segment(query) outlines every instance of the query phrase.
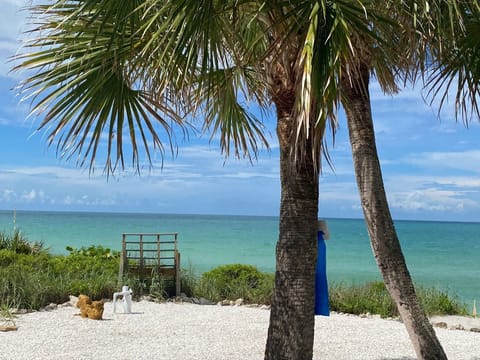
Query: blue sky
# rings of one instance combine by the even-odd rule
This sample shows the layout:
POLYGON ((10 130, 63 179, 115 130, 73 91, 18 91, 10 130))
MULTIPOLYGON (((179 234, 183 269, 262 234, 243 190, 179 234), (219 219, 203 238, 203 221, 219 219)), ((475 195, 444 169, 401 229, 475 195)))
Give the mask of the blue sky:
MULTIPOLYGON (((8 72, 12 64, 6 61, 19 50, 21 33, 25 26, 25 13, 18 11, 27 1, 13 0, 2 0, 2 11, 0 15, 0 144, 0 210, 111 211, 134 212, 223 214, 262 215, 278 215, 280 194, 278 145, 275 136, 275 121, 273 113, 266 121, 272 151, 262 151, 258 160, 252 165, 246 160, 224 159, 216 142, 209 143, 208 136, 202 138, 192 133, 188 142, 180 137, 178 156, 174 159, 167 154, 161 170, 160 155, 156 154, 154 168, 138 177, 130 167, 107 180, 102 171, 102 158, 97 158, 98 170, 91 176, 87 168, 77 168, 75 162, 56 157, 55 147, 48 147, 45 132, 35 132, 40 120, 28 117, 28 103, 21 103, 12 88, 21 80, 22 74, 8 72)), ((371 84, 372 104, 378 148, 390 207, 395 219, 480 221, 480 127, 476 118, 467 129, 462 123, 455 122, 451 107, 438 119, 436 111, 425 104, 418 89, 407 89, 393 97, 383 95, 375 82, 371 84)), ((345 118, 342 113, 334 147, 329 140, 335 171, 325 167, 320 180, 320 217, 361 218, 362 214, 354 176, 345 118)))

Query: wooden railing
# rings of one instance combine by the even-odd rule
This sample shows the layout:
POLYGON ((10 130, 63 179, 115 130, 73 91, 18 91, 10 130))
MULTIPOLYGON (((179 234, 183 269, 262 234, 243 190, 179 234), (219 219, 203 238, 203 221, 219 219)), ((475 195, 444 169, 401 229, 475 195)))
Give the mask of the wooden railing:
POLYGON ((163 280, 170 280, 174 281, 176 295, 179 296, 181 291, 180 256, 177 243, 178 237, 178 233, 124 233, 122 236, 122 249, 119 272, 120 283, 125 275, 138 277, 141 282, 157 277, 163 280))

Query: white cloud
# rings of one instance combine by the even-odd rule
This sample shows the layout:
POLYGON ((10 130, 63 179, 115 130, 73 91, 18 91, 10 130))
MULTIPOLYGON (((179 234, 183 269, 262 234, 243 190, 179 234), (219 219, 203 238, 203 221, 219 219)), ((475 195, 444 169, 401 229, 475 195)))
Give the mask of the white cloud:
POLYGON ((3 126, 10 125, 10 120, 5 118, 0 118, 0 126, 3 126))
POLYGON ((320 202, 333 202, 331 203, 340 202, 344 202, 359 203, 359 195, 358 190, 354 183, 346 182, 339 182, 337 183, 332 183, 324 185, 320 184, 320 202))
POLYGON ((279 174, 277 173, 269 173, 257 172, 254 171, 250 172, 241 172, 229 173, 225 175, 226 177, 243 179, 260 178, 269 178, 278 180, 279 178, 279 174))
POLYGON ((28 12, 24 10, 24 6, 32 2, 27 0, 2 0, 2 11, 0 17, 0 33, 1 38, 6 39, 10 42, 16 42, 17 40, 22 34, 26 30, 27 22, 28 12))
POLYGON ((16 197, 16 195, 14 191, 10 189, 4 189, 0 194, 0 200, 3 202, 8 202, 12 200, 16 197))
POLYGON ((454 176, 450 176, 452 177, 446 177, 438 178, 434 181, 441 185, 448 185, 453 187, 462 188, 474 188, 478 189, 479 192, 480 190, 480 178, 462 177, 454 176))
MULTIPOLYGON (((32 122, 27 120, 28 109, 25 106, 17 104, 12 105, 4 104, 0 111, 4 111, 4 116, 0 118, 0 126, 6 126, 14 128, 22 128, 27 129, 25 135, 25 139, 32 135, 36 131, 32 122)), ((6 91, 11 92, 8 88, 6 91)))
POLYGON ((40 190, 32 189, 28 191, 23 191, 21 195, 20 196, 20 200, 21 202, 32 203, 36 202, 39 203, 43 203, 47 202, 49 198, 43 190, 40 190))
POLYGON ((422 190, 431 188, 444 189, 460 192, 471 192, 480 191, 480 186, 479 179, 467 176, 451 175, 432 175, 434 174, 417 175, 414 173, 409 173, 405 172, 400 174, 396 173, 384 173, 384 180, 385 186, 388 192, 395 192, 400 193, 408 189, 409 191, 418 190, 422 190))
POLYGON ((432 188, 427 189, 394 193, 389 195, 390 204, 393 208, 397 208, 403 210, 412 210, 419 211, 421 210, 443 212, 461 212, 468 209, 480 209, 480 203, 464 197, 468 194, 460 191, 451 191, 432 188))
POLYGON ((31 2, 32 1, 22 0, 3 0, 4 3, 12 4, 13 5, 19 8, 20 8, 31 2))
POLYGON ((0 17, 0 76, 5 76, 12 77, 15 75, 10 72, 12 65, 9 61, 12 56, 16 54, 20 47, 20 44, 19 40, 24 37, 23 33, 26 28, 26 18, 27 14, 25 11, 21 11, 21 8, 29 2, 25 1, 17 1, 9 0, 5 2, 5 0, 2 3, 2 9, 0 17))
POLYGON ((0 173, 0 177, 6 178, 8 176, 10 180, 14 181, 20 179, 36 178, 34 179, 48 183, 48 181, 55 181, 56 179, 60 179, 77 182, 82 182, 87 181, 90 179, 98 179, 98 176, 89 177, 88 171, 84 169, 60 167, 61 166, 39 166, 37 167, 34 166, 30 167, 21 167, 6 169, 2 170, 5 172, 0 173))
POLYGON ((463 170, 475 173, 480 173, 480 167, 476 164, 480 163, 480 150, 466 150, 468 151, 454 152, 426 152, 415 154, 403 159, 404 162, 424 167, 433 168, 450 169, 463 170))
MULTIPOLYGON (((272 173, 272 160, 259 161, 259 166, 252 166, 247 161, 235 162, 222 166, 223 159, 217 152, 196 152, 195 160, 178 157, 177 161, 167 161, 162 171, 157 167, 153 167, 150 173, 146 172, 140 177, 130 169, 107 179, 102 173, 89 175, 88 170, 61 166, 11 167, 0 171, 0 183, 10 190, 2 192, 2 206, 8 208, 19 208, 45 204, 60 207, 92 209, 96 208, 128 211, 133 208, 140 208, 147 212, 152 206, 158 211, 170 212, 181 207, 196 207, 196 212, 201 212, 201 204, 209 198, 208 203, 225 202, 235 208, 235 201, 231 198, 238 197, 246 202, 248 198, 259 198, 256 193, 265 181, 272 185, 272 178, 278 179, 278 173, 272 173), (257 179, 259 186, 252 188, 250 181, 253 176, 257 179)), ((277 202, 279 198, 268 195, 266 202, 277 202)), ((278 188, 277 180, 272 187, 278 188)))

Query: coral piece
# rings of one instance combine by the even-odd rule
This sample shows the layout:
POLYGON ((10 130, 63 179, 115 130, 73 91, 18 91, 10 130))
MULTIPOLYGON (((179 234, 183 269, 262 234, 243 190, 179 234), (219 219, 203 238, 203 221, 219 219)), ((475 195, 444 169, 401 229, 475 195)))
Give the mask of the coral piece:
POLYGON ((88 316, 88 310, 90 309, 91 305, 89 304, 84 304, 80 309, 80 316, 83 318, 87 318, 88 316))
POLYGON ((95 301, 90 305, 88 307, 87 314, 89 319, 97 320, 101 320, 102 318, 103 313, 104 309, 104 305, 103 301, 95 301))
POLYGON ((80 294, 76 306, 80 308, 80 316, 83 318, 87 318, 97 320, 101 320, 103 315, 104 307, 104 301, 93 301, 86 295, 80 294))
POLYGON ((87 318, 88 316, 88 310, 90 307, 90 306, 92 303, 91 298, 86 295, 80 294, 78 298, 78 301, 76 305, 79 309, 80 307, 80 316, 83 318, 87 318))
POLYGON ((80 294, 77 301, 76 306, 81 309, 84 306, 82 305, 88 304, 88 305, 92 303, 92 302, 89 296, 82 294, 80 294))

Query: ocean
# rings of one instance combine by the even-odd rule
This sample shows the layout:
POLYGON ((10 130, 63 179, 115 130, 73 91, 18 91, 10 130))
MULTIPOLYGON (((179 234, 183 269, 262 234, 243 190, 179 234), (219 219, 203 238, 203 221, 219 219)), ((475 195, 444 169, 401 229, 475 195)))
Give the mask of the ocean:
MULTIPOLYGON (((202 215, 149 214, 69 212, 0 211, 0 231, 11 232, 15 226, 31 241, 42 241, 52 253, 67 254, 66 245, 78 248, 99 245, 116 250, 121 250, 122 233, 178 233, 178 243, 183 268, 192 268, 198 275, 219 265, 234 263, 251 264, 264 271, 274 272, 275 266, 275 246, 278 236, 278 217, 202 215)), ((410 272, 415 283, 427 287, 435 287, 449 292, 469 304, 475 299, 480 300, 480 223, 405 221, 396 221, 395 225, 410 272)), ((329 283, 360 284, 381 278, 371 250, 364 219, 326 219, 331 238, 327 242, 327 271, 329 283)))

